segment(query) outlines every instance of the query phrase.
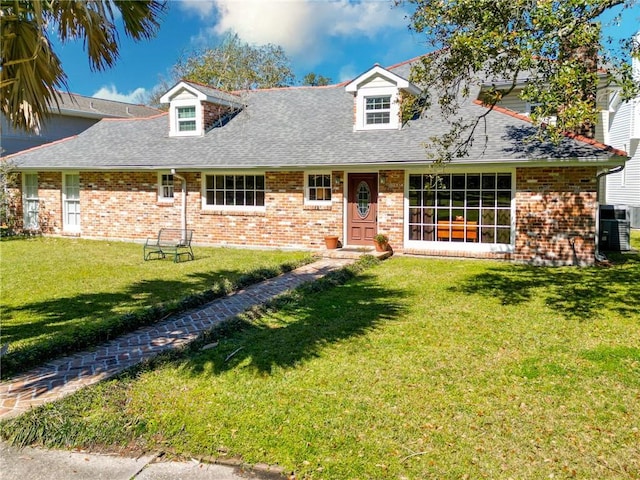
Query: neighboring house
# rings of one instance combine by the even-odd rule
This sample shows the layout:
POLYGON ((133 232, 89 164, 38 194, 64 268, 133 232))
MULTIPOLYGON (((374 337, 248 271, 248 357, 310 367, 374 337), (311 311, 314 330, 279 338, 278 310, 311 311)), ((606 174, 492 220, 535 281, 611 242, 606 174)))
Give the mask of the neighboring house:
MULTIPOLYGON (((203 245, 322 249, 324 235, 339 235, 344 247, 370 246, 376 232, 387 234, 394 251, 418 254, 505 259, 538 264, 593 264, 596 253, 597 174, 624 163, 627 154, 589 139, 565 137, 558 146, 526 140, 534 130, 527 117, 499 107, 486 118, 486 140, 477 138, 466 157, 436 168, 428 158, 424 142, 449 130, 444 120, 431 116, 400 124, 398 113, 400 96, 419 94, 419 88, 408 81, 410 61, 387 69, 377 65, 345 85, 257 90, 234 95, 186 81, 178 83, 162 99, 170 105, 168 113, 141 120, 102 120, 76 137, 12 156, 20 174, 17 186, 24 198, 17 213, 36 220, 44 233, 140 241, 157 234, 158 228, 186 226, 195 231, 194 242, 203 245)), ((480 103, 469 101, 460 112, 469 118, 487 112, 480 103)))
MULTIPOLYGON (((619 91, 614 91, 606 110, 607 116, 603 122, 608 128, 603 133, 602 140, 617 148, 627 151, 630 158, 621 172, 607 176, 604 188, 603 203, 628 209, 632 228, 640 228, 640 95, 629 101, 621 102, 619 91)), ((640 60, 635 57, 632 61, 633 75, 635 80, 640 84, 640 60)), ((640 43, 640 33, 635 38, 636 43, 640 43)))
POLYGON ((11 127, 4 116, 0 114, 0 156, 6 156, 44 144, 49 143, 78 134, 104 118, 129 118, 146 117, 158 114, 159 110, 145 106, 88 97, 67 93, 61 93, 61 99, 58 106, 54 105, 50 108, 51 116, 45 119, 42 126, 38 132, 30 134, 11 127))

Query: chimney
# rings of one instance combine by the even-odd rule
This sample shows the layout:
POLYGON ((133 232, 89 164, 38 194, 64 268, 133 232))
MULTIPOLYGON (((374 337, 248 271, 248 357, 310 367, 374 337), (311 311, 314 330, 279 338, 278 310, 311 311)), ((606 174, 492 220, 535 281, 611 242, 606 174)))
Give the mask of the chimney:
MULTIPOLYGON (((585 66, 585 74, 592 74, 597 72, 598 68, 598 52, 600 36, 600 24, 591 23, 580 26, 565 38, 561 39, 560 43, 559 62, 576 62, 585 66)), ((579 86, 581 91, 581 100, 586 101, 595 112, 596 107, 597 85, 598 79, 594 81, 585 81, 579 86)), ((595 124, 588 122, 577 128, 572 132, 584 136, 590 138, 594 138, 595 134, 595 124)))

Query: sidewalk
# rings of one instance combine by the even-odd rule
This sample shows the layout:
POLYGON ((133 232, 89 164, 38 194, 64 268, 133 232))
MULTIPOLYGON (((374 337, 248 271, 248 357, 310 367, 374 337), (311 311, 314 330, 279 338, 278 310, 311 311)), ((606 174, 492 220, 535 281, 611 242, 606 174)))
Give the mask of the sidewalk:
MULTIPOLYGON (((64 397, 82 388, 115 375, 123 370, 164 351, 184 346, 212 327, 256 305, 260 305, 304 283, 318 279, 355 261, 355 258, 325 258, 272 279, 264 281, 211 302, 199 308, 174 316, 167 320, 135 331, 98 346, 95 350, 82 352, 56 360, 4 382, 0 382, 0 419, 16 416, 35 406, 64 397)), ((66 479, 89 480, 103 479, 116 480, 180 479, 187 480, 238 480, 250 478, 281 478, 279 472, 269 472, 268 467, 245 472, 237 467, 201 463, 197 461, 185 462, 166 462, 153 455, 137 458, 31 448, 16 449, 0 441, 0 480, 18 479, 49 480, 66 479)))
POLYGON ((264 281, 211 302, 201 307, 171 317, 167 320, 135 331, 98 346, 94 350, 82 352, 61 358, 0 383, 0 419, 9 418, 20 414, 31 408, 66 396, 82 388, 113 376, 125 369, 165 351, 186 345, 217 324, 254 306, 266 303, 273 298, 304 283, 320 278, 355 261, 354 259, 333 259, 325 258, 272 279, 264 281))
POLYGON ((244 471, 237 467, 201 463, 197 461, 173 462, 164 462, 156 456, 150 455, 134 458, 111 455, 90 454, 82 452, 71 452, 59 450, 47 450, 28 447, 19 450, 0 442, 0 479, 7 480, 123 480, 218 480, 275 479, 277 474, 260 471, 244 471))

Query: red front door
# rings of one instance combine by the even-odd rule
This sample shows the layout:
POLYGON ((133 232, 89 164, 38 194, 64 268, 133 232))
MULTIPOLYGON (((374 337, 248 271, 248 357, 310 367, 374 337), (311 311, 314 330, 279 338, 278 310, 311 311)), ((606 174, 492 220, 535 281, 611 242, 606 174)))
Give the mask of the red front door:
POLYGON ((358 174, 348 174, 348 198, 347 221, 347 245, 372 245, 373 238, 377 231, 377 174, 358 174))

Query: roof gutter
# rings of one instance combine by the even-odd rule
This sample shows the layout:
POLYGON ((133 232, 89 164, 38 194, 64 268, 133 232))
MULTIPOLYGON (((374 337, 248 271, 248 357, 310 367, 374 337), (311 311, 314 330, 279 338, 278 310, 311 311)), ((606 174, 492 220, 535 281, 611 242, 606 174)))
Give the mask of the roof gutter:
POLYGON ((600 179, 605 176, 621 172, 624 169, 625 165, 623 164, 601 172, 596 175, 596 198, 597 204, 596 219, 595 226, 596 224, 595 239, 595 258, 597 262, 602 262, 608 260, 604 255, 600 253, 600 248, 599 241, 600 237, 599 233, 600 227, 600 205, 601 207, 600 198, 601 194, 600 187, 600 179))
POLYGON ((184 233, 186 231, 187 223, 187 184, 186 179, 182 176, 176 173, 175 168, 171 168, 171 174, 177 179, 181 180, 182 199, 181 212, 181 228, 184 233))

